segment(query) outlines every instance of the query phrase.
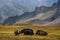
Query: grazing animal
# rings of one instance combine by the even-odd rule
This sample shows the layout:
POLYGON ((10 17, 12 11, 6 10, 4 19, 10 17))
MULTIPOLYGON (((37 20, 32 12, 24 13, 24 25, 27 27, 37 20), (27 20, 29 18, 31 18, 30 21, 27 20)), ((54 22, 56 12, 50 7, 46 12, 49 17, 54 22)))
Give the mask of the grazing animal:
POLYGON ((42 30, 37 30, 36 35, 45 36, 49 35, 48 34, 48 33, 42 30))
POLYGON ((34 34, 32 29, 23 29, 23 31, 22 29, 20 33, 24 33, 24 35, 33 35, 34 34))
POLYGON ((21 31, 17 30, 14 32, 16 37, 18 35, 21 33, 19 32, 21 31))

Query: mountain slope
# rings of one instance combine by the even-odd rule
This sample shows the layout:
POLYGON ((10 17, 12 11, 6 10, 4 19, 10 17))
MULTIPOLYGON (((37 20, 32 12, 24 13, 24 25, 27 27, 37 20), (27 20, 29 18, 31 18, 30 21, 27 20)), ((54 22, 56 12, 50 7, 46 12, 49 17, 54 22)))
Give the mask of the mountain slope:
POLYGON ((53 21, 46 24, 42 24, 42 26, 60 26, 60 18, 58 18, 53 21))
MULTIPOLYGON (((55 3, 50 7, 43 6, 39 7, 36 7, 35 11, 31 12, 26 12, 19 16, 10 17, 3 22, 4 25, 10 25, 23 24, 23 23, 26 24, 38 25, 42 25, 45 24, 43 25, 47 24, 45 25, 52 23, 54 23, 56 19, 56 22, 58 23, 52 24, 54 25, 59 24, 57 21, 58 19, 56 18, 60 18, 60 0, 56 3, 55 3)), ((60 21, 59 21, 59 22, 60 22, 60 21)))

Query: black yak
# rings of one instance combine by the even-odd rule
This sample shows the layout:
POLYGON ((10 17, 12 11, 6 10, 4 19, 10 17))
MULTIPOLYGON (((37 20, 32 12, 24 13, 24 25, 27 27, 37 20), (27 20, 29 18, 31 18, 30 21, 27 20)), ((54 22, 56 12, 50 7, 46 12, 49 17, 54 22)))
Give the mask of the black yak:
POLYGON ((42 30, 37 30, 36 35, 45 36, 49 35, 48 34, 48 33, 42 30))
POLYGON ((33 35, 34 34, 32 29, 23 29, 23 31, 22 29, 20 33, 24 33, 24 35, 33 35))

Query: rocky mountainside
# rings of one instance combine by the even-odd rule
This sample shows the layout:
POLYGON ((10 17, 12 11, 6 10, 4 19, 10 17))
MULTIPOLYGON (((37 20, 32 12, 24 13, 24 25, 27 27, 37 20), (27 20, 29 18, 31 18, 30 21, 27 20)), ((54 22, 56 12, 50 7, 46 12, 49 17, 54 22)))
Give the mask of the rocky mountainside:
MULTIPOLYGON (((10 17, 4 20, 3 25, 15 25, 22 24, 26 24, 39 25, 45 25, 46 23, 46 26, 49 22, 49 25, 52 21, 54 24, 55 20, 60 20, 57 18, 60 18, 60 0, 56 3, 55 3, 50 7, 43 6, 39 7, 37 7, 36 6, 35 11, 31 12, 26 12, 19 16, 16 16, 10 17)), ((57 23, 54 25, 59 24, 60 24, 60 23, 57 23)))

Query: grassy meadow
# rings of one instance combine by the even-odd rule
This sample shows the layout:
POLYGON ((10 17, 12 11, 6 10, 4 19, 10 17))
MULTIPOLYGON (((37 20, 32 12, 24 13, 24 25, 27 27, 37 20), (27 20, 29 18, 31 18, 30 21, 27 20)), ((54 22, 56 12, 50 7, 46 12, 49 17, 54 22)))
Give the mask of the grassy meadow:
POLYGON ((40 26, 0 26, 0 40, 60 40, 60 27, 59 26, 55 27, 57 26, 46 26, 48 27, 44 26, 46 27, 40 26), (34 35, 31 36, 27 35, 29 36, 22 34, 21 34, 17 36, 14 35, 14 31, 18 29, 19 30, 26 29, 24 28, 32 29, 34 32, 35 34, 37 30, 42 30, 47 32, 48 34, 48 36, 39 36, 34 34, 34 35))

